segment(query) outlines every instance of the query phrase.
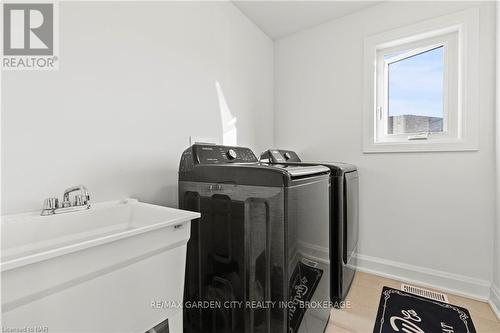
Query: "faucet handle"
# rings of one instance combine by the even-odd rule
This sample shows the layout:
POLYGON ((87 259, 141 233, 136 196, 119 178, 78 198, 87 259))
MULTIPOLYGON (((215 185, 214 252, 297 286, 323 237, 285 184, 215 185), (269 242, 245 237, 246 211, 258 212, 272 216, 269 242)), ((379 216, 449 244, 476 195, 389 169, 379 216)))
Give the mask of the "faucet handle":
POLYGON ((82 206, 87 204, 89 200, 88 195, 76 195, 74 198, 74 206, 82 206))
POLYGON ((44 210, 48 210, 57 209, 58 207, 58 198, 52 197, 44 200, 43 208, 44 210))

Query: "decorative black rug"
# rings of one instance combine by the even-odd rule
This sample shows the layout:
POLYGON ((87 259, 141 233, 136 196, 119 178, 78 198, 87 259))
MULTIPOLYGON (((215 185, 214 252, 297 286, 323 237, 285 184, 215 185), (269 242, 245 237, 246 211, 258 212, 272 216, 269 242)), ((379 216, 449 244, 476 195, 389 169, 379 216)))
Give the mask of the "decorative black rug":
POLYGON ((289 302, 294 305, 288 309, 289 328, 288 332, 293 333, 298 332, 304 315, 307 309, 304 303, 310 301, 318 285, 323 273, 321 269, 309 266, 299 261, 295 268, 291 278, 289 294, 289 302))
POLYGON ((448 333, 475 333, 476 331, 468 310, 464 308, 408 293, 387 287, 384 287, 380 299, 376 322, 373 332, 378 333, 406 332, 411 333, 433 333, 437 332, 448 333))

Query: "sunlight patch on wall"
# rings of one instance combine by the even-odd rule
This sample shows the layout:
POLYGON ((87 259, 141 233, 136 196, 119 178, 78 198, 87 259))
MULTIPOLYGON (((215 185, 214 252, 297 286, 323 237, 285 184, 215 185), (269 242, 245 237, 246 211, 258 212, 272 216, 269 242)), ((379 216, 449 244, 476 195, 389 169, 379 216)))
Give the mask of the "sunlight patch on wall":
POLYGON ((237 129, 236 125, 237 119, 232 114, 227 104, 227 102, 220 84, 217 80, 215 83, 218 98, 221 120, 222 125, 223 143, 224 145, 235 146, 237 145, 237 129))

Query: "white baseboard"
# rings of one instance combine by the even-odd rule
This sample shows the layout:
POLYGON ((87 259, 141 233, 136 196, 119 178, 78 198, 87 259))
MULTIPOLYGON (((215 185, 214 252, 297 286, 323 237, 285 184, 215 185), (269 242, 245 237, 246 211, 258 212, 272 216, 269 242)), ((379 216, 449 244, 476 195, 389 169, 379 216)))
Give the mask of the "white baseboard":
POLYGON ((424 267, 416 266, 374 257, 359 254, 357 255, 358 263, 358 270, 361 271, 408 283, 414 284, 439 290, 453 294, 485 302, 490 302, 491 282, 483 280, 424 267))
POLYGON ((491 287, 489 303, 493 311, 496 315, 499 320, 500 320, 500 288, 494 284, 491 287))

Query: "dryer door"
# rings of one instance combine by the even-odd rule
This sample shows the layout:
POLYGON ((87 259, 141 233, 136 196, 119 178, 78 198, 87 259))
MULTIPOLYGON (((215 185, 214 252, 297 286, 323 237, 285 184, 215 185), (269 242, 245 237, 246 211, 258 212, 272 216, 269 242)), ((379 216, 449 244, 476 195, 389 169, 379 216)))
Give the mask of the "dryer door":
POLYGON ((294 180, 293 185, 288 189, 287 204, 287 218, 286 225, 288 256, 288 299, 289 303, 288 312, 289 327, 288 332, 308 333, 323 332, 329 319, 330 309, 328 305, 330 300, 330 228, 330 184, 329 175, 325 175, 294 180))
POLYGON ((357 249, 359 229, 359 209, 358 204, 359 180, 357 171, 353 171, 345 174, 344 189, 344 211, 345 213, 343 221, 344 226, 343 228, 344 232, 343 237, 344 237, 343 246, 344 246, 343 253, 343 260, 344 264, 348 264, 351 260, 357 249))

